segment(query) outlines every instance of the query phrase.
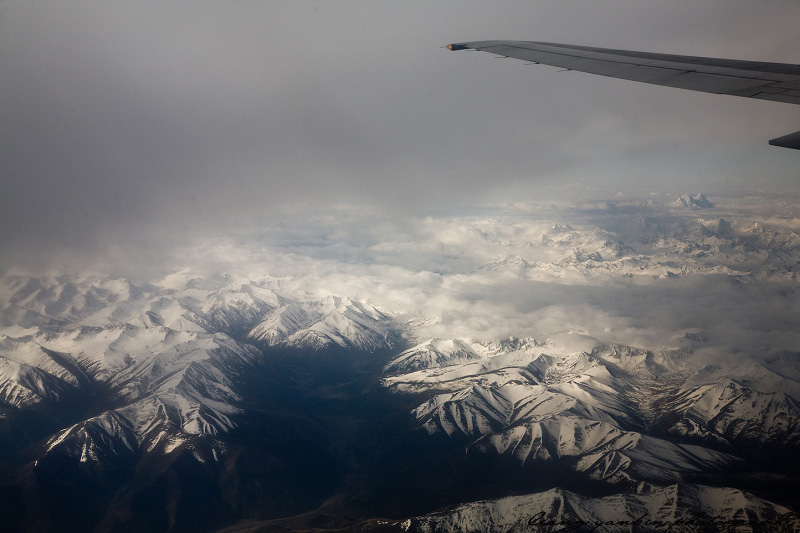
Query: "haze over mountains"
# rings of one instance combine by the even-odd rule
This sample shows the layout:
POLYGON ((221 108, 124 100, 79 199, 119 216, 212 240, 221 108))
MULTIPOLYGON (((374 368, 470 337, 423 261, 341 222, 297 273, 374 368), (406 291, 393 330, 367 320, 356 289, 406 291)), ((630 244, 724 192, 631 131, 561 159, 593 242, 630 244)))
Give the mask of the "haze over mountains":
POLYGON ((182 264, 154 267, 152 277, 121 276, 112 272, 8 270, 0 283, 0 491, 4 528, 54 530, 67 521, 78 530, 211 530, 223 528, 327 528, 376 525, 424 531, 523 528, 537 523, 650 519, 669 523, 701 516, 774 524, 798 510, 800 409, 800 306, 796 290, 800 260, 800 215, 795 198, 726 198, 695 194, 665 198, 621 198, 578 205, 530 202, 433 217, 392 217, 340 207, 307 220, 285 220, 188 243, 174 254, 182 264))

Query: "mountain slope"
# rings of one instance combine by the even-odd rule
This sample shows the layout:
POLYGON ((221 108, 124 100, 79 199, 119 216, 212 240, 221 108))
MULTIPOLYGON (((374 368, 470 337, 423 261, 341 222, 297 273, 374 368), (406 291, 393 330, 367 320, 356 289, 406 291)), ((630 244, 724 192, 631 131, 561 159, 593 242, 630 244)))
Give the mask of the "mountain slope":
POLYGON ((619 531, 640 530, 645 531, 676 530, 719 530, 754 527, 779 529, 783 527, 795 527, 800 523, 789 510, 740 491, 694 485, 677 484, 662 488, 646 489, 641 493, 589 498, 565 490, 555 489, 541 493, 466 504, 447 511, 410 519, 402 524, 403 530, 417 532, 520 531, 577 531, 586 530, 619 531))

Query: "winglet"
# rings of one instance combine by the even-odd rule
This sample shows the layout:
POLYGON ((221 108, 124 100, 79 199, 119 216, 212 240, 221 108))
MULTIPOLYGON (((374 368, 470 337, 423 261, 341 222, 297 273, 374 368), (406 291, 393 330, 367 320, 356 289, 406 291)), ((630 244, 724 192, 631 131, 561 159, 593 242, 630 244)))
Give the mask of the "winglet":
POLYGON ((800 150, 800 131, 770 140, 768 144, 775 146, 788 148, 800 150))

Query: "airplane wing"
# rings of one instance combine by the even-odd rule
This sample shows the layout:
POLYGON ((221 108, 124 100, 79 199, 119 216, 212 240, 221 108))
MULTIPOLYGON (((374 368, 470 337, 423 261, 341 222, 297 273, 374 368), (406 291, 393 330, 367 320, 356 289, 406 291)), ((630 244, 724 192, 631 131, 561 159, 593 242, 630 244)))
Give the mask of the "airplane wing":
MULTIPOLYGON (((476 41, 450 44, 446 47, 451 50, 473 50, 489 52, 499 55, 573 70, 647 83, 718 94, 724 94, 800 105, 800 65, 687 56, 609 49, 530 41, 476 41)), ((770 140, 768 144, 800 150, 800 131, 785 136, 770 140)))

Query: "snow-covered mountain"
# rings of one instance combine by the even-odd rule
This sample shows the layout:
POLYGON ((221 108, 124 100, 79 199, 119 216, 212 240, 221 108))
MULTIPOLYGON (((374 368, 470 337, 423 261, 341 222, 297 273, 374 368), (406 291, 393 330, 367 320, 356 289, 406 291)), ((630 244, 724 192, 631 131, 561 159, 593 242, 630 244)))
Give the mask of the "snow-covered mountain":
POLYGON ((701 531, 748 530, 753 527, 776 531, 784 527, 791 527, 797 522, 789 509, 763 500, 742 491, 696 485, 676 484, 660 488, 644 487, 638 492, 597 498, 589 498, 561 489, 554 489, 541 493, 465 504, 450 510, 413 518, 401 524, 403 530, 417 532, 522 531, 552 532, 557 531, 701 531))
POLYGON ((331 263, 330 250, 299 262, 295 245, 270 273, 198 273, 186 268, 146 282, 112 276, 4 274, 0 280, 0 457, 8 467, 0 476, 0 524, 7 529, 52 529, 57 521, 74 520, 80 529, 104 531, 236 528, 238 518, 285 529, 350 527, 365 518, 391 517, 384 525, 415 530, 523 529, 534 520, 595 523, 617 517, 680 520, 698 513, 730 519, 772 520, 800 507, 794 495, 800 476, 800 355, 797 350, 800 313, 795 299, 800 253, 797 218, 764 218, 703 197, 681 206, 602 204, 557 221, 505 216, 428 222, 431 235, 415 235, 420 244, 389 241, 362 247, 365 265, 331 263))
MULTIPOLYGON (((705 442, 713 448, 722 443, 754 445, 767 442, 792 449, 800 433, 796 400, 800 359, 784 353, 765 363, 782 369, 783 375, 771 371, 764 365, 752 361, 724 370, 696 364, 687 350, 656 352, 616 345, 601 345, 589 352, 571 353, 554 344, 532 341, 524 348, 478 353, 483 346, 459 340, 462 350, 475 355, 467 361, 457 361, 443 368, 438 361, 429 359, 426 368, 418 362, 409 372, 385 378, 384 385, 397 392, 448 391, 436 395, 413 411, 421 427, 430 434, 441 433, 466 439, 467 449, 512 456, 521 462, 554 460, 563 456, 583 457, 573 467, 584 468, 611 451, 622 453, 624 468, 636 467, 622 450, 632 450, 641 461, 656 456, 674 473, 694 470, 682 450, 664 451, 675 446, 659 438, 657 442, 641 435, 641 431, 667 432, 705 442)), ((698 448, 687 454, 702 457, 706 468, 715 463, 721 465, 731 459, 698 448)), ((386 367, 393 370, 410 358, 406 351, 386 367)), ((648 475, 658 475, 654 468, 638 468, 648 475)))
MULTIPOLYGON (((413 413, 423 430, 430 434, 442 433, 464 445, 468 453, 483 453, 512 458, 520 464, 529 466, 538 462, 562 462, 592 478, 615 483, 636 480, 679 481, 684 474, 725 470, 737 462, 735 457, 707 448, 677 443, 641 433, 654 425, 651 407, 663 393, 660 388, 676 382, 681 371, 663 374, 669 365, 681 368, 685 353, 655 353, 618 346, 600 347, 590 353, 568 354, 552 344, 530 341, 521 350, 512 344, 509 351, 484 352, 486 358, 456 363, 442 369, 435 360, 427 368, 385 378, 385 385, 397 391, 454 391, 438 394, 416 408, 413 413)), ((768 435, 774 427, 753 409, 750 413, 742 412, 738 423, 758 426, 761 434, 768 435)), ((474 354, 482 348, 469 349, 469 344, 462 340, 460 344, 474 354)), ((408 359, 407 352, 396 358, 400 363, 408 359)), ((674 413, 659 413, 658 418, 670 418, 674 413)), ((394 361, 387 368, 396 368, 394 361)))
POLYGON ((702 208, 713 208, 714 206, 702 193, 698 193, 693 196, 687 194, 682 196, 673 203, 673 205, 679 207, 702 208))
POLYGON ((282 347, 317 351, 332 347, 368 351, 376 351, 390 348, 398 344, 399 340, 398 330, 389 316, 368 303, 334 296, 329 296, 320 301, 303 303, 299 302, 288 303, 263 315, 261 320, 248 334, 247 338, 256 344, 266 347, 282 347))
POLYGON ((479 360, 480 356, 465 342, 455 339, 437 339, 426 341, 403 352, 383 369, 388 372, 405 372, 417 370, 424 368, 435 368, 453 365, 461 362, 479 360))

